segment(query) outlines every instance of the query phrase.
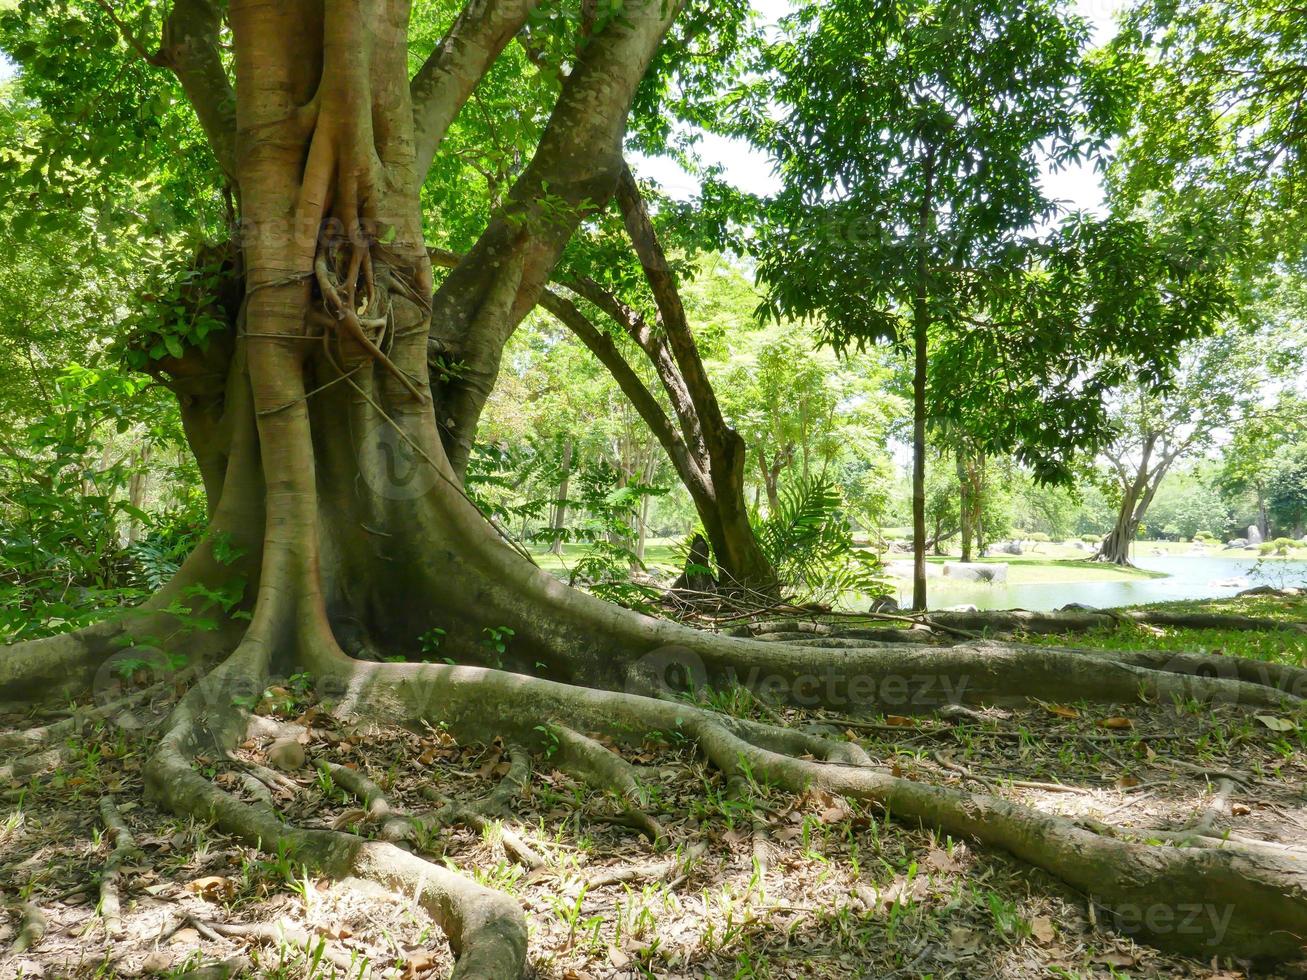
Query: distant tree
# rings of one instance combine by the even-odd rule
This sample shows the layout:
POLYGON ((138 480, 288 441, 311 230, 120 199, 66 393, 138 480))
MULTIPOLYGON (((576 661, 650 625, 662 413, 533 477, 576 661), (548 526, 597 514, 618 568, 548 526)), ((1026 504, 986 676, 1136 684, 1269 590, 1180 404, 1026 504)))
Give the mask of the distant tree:
POLYGON ((1298 445, 1288 456, 1274 474, 1268 488, 1269 509, 1279 528, 1294 537, 1301 538, 1307 525, 1307 446, 1298 445))
POLYGON ((1196 466, 1184 471, 1174 473, 1162 483, 1150 510, 1149 525, 1158 536, 1174 539, 1193 539, 1204 532, 1213 536, 1224 535, 1231 522, 1230 508, 1214 484, 1210 466, 1196 466))
POLYGON ((1103 541, 1096 556, 1097 560, 1129 566, 1129 550, 1164 479, 1180 459, 1208 448, 1219 433, 1230 428, 1254 410, 1266 378, 1255 337, 1234 329, 1190 347, 1172 382, 1162 386, 1134 382, 1121 387, 1113 401, 1118 435, 1102 452, 1106 468, 1104 481, 1116 506, 1115 524, 1103 541))
POLYGON ((1269 490, 1285 454, 1293 446, 1307 440, 1307 405, 1295 391, 1284 391, 1274 405, 1252 413, 1234 429, 1229 443, 1223 447, 1221 469, 1217 476, 1218 483, 1224 493, 1230 498, 1249 497, 1255 510, 1257 526, 1265 539, 1272 537, 1269 490))

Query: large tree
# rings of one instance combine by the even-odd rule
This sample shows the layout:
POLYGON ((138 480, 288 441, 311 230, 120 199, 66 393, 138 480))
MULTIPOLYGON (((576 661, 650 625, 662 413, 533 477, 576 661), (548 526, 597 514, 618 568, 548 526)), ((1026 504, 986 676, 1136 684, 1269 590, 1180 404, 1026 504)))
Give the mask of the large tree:
POLYGON ((1111 116, 1101 66, 1085 56, 1087 29, 1054 2, 1001 2, 978 4, 932 3, 872 6, 859 3, 804 4, 787 21, 787 32, 764 52, 763 66, 776 92, 763 85, 742 128, 775 158, 784 186, 771 209, 776 230, 762 239, 760 272, 776 313, 821 318, 831 343, 842 349, 888 339, 905 352, 913 365, 913 460, 914 608, 925 609, 925 488, 929 348, 932 336, 977 313, 984 279, 1013 265, 1023 240, 1039 223, 1055 216, 1056 206, 1041 184, 1040 169, 1049 162, 1074 160, 1095 149, 1111 116))
MULTIPOLYGON (((140 72, 172 72, 195 113, 240 219, 227 271, 240 288, 194 298, 210 321, 226 317, 230 328, 199 343, 169 333, 151 367, 173 381, 213 505, 208 534, 171 583, 135 612, 85 630, 8 648, 0 656, 0 689, 7 698, 80 690, 127 645, 162 647, 202 672, 152 742, 145 777, 155 801, 329 875, 372 878, 420 903, 448 935, 459 958, 454 976, 502 980, 522 973, 528 933, 513 899, 380 839, 287 824, 269 803, 242 799, 205 777, 203 761, 237 745, 255 723, 246 708, 271 674, 308 673, 332 711, 382 721, 437 723, 462 740, 505 738, 639 802, 640 776, 588 732, 625 742, 657 729, 691 739, 742 789, 755 780, 799 790, 812 786, 878 803, 897 816, 1007 849, 1112 907, 1146 907, 1158 897, 1201 905, 1221 893, 1233 904, 1220 935, 1143 923, 1154 941, 1195 952, 1288 958, 1307 929, 1304 871, 1269 847, 1161 847, 964 789, 910 780, 874 764, 856 744, 735 719, 666 697, 669 667, 703 684, 728 685, 753 669, 769 691, 806 697, 817 674, 822 700, 848 710, 893 704, 928 707, 944 700, 1237 698, 1254 706, 1301 702, 1301 670, 1245 671, 1233 658, 1139 653, 1091 654, 992 644, 932 648, 900 644, 830 651, 706 635, 634 614, 569 590, 501 541, 464 494, 457 477, 508 337, 539 296, 576 225, 608 199, 621 175, 623 134, 633 101, 655 99, 686 53, 732 9, 682 9, 670 0, 590 5, 560 27, 571 65, 531 159, 462 261, 435 292, 418 193, 450 121, 505 45, 532 17, 532 2, 471 2, 410 78, 409 5, 402 0, 175 1, 164 13, 161 46, 149 41, 157 12, 28 0, 4 17, 6 32, 45 36, 10 52, 35 76, 51 73, 50 91, 118 76, 82 73, 78 55, 125 58, 140 72), (442 652, 457 663, 400 662, 430 629, 444 630, 442 652), (433 388, 426 368, 429 333, 456 356, 433 388), (485 629, 512 636, 503 668, 486 666, 485 629), (244 585, 232 609, 211 600, 244 585), (656 58, 651 91, 638 88, 656 58)), ((58 724, 17 738, 25 750, 62 741, 58 724)), ((30 179, 39 188, 59 162, 47 158, 30 179)))

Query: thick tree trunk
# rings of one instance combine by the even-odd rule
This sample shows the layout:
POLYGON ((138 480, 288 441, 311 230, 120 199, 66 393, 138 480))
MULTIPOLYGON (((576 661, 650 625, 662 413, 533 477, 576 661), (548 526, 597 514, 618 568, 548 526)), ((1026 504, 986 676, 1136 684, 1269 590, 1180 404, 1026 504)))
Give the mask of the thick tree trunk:
MULTIPOLYGON (((461 740, 504 738, 545 755, 562 745, 557 764, 602 780, 624 798, 639 796, 637 777, 584 732, 637 742, 651 731, 677 732, 696 742, 733 787, 757 779, 798 792, 814 786, 876 804, 903 818, 1008 850, 1108 905, 1228 896, 1233 912, 1217 940, 1147 925, 1153 940, 1194 953, 1288 959, 1307 932, 1303 870, 1281 855, 1227 841, 1189 849, 1124 839, 986 795, 899 778, 852 744, 723 716, 665 696, 705 685, 746 686, 765 699, 918 712, 961 701, 1234 699, 1250 707, 1302 708, 1307 672, 1266 664, 1266 676, 1229 672, 1233 657, 1085 653, 990 643, 943 648, 875 644, 818 657, 812 649, 704 634, 612 606, 568 589, 499 538, 464 494, 432 413, 426 366, 432 280, 420 222, 414 121, 406 75, 408 6, 401 0, 231 0, 237 95, 233 169, 241 190, 245 292, 222 405, 222 425, 189 430, 221 441, 210 478, 217 493, 210 534, 159 598, 119 622, 5 651, 0 658, 0 693, 7 697, 85 680, 128 642, 154 637, 199 665, 226 657, 189 690, 164 726, 144 771, 148 791, 161 804, 328 876, 368 878, 415 900, 446 933, 458 958, 453 980, 508 980, 524 970, 528 927, 516 901, 386 842, 335 831, 297 829, 268 803, 250 803, 218 788, 202 770, 248 737, 250 704, 274 675, 309 675, 325 707, 342 717, 442 725, 461 740), (463 665, 379 662, 383 657, 413 655, 424 632, 444 629, 443 654, 463 665), (503 658, 518 674, 471 665, 487 659, 486 630, 511 638, 503 658), (196 598, 244 582, 247 592, 232 617, 196 598), (214 631, 173 610, 174 601, 214 615, 214 631)), ((506 338, 537 251, 526 256, 497 231, 440 303, 444 337, 473 332, 481 354, 500 356, 486 338, 506 338)), ((613 72, 602 89, 638 80, 653 49, 676 11, 652 0, 632 3, 593 34, 582 56, 613 72)), ((449 402, 456 452, 476 400, 464 386, 449 402)))

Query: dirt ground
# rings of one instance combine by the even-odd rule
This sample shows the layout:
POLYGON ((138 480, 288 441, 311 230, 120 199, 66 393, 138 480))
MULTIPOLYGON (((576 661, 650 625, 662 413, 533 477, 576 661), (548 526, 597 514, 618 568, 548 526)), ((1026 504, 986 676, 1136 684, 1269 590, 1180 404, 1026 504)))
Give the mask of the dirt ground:
MULTIPOLYGON (((515 895, 529 916, 531 965, 540 978, 911 978, 1306 977, 1302 963, 1252 973, 1233 963, 1173 957, 1131 941, 1134 921, 1014 860, 895 822, 889 816, 818 793, 799 798, 762 785, 738 800, 690 747, 659 737, 624 755, 644 768, 653 814, 667 834, 658 848, 632 826, 619 801, 552 771, 541 758, 508 827, 545 861, 530 871, 506 850, 499 823, 477 830, 453 825, 414 840, 413 849, 515 895)), ((284 854, 261 854, 198 824, 180 821, 143 801, 140 768, 152 731, 111 722, 91 725, 69 741, 72 757, 0 796, 0 977, 266 976, 291 978, 446 977, 453 961, 443 936, 411 902, 357 883, 316 881, 284 854), (121 932, 109 936, 97 889, 116 836, 105 831, 101 799, 113 799, 137 846, 120 870, 121 932), (45 921, 44 936, 21 954, 12 949, 35 908, 45 921)), ((861 742, 870 754, 914 779, 968 783, 1043 809, 1141 831, 1179 829, 1206 815, 1235 835, 1297 844, 1307 830, 1307 760, 1301 727, 1227 706, 1167 705, 1121 707, 1031 704, 1017 710, 852 721, 821 714, 783 712, 785 723, 861 742)), ((332 762, 363 771, 386 790, 393 805, 413 813, 486 796, 508 769, 505 746, 460 746, 439 730, 376 729, 319 716, 300 678, 268 691, 258 712, 300 722, 302 757, 251 739, 233 759, 208 759, 209 775, 238 795, 266 787, 285 818, 300 825, 377 832, 377 822, 318 766, 332 762)), ((718 707, 774 719, 776 712, 742 695, 715 698, 718 707)), ((32 725, 32 718, 2 718, 6 731, 32 725)))

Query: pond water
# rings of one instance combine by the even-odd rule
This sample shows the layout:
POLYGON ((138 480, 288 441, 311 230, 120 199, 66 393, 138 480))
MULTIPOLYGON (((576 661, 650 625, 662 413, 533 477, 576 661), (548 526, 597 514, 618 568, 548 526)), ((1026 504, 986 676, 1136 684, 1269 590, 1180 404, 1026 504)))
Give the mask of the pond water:
MULTIPOLYGON (((928 584, 929 607, 936 610, 959 605, 973 605, 980 609, 1001 609, 1018 608, 1034 611, 1052 610, 1073 602, 1101 608, 1167 601, 1229 597, 1247 588, 1265 584, 1279 587, 1307 585, 1307 560, 1260 561, 1254 558, 1232 558, 1213 556, 1172 555, 1168 556, 1138 556, 1133 560, 1138 568, 1166 573, 1167 578, 1133 578, 1115 581, 1013 584, 995 584, 955 582, 946 577, 931 577, 928 584)), ((911 600, 911 583, 898 582, 899 602, 905 605, 911 600)), ((1019 563, 1013 563, 1011 570, 1019 569, 1019 563)))

